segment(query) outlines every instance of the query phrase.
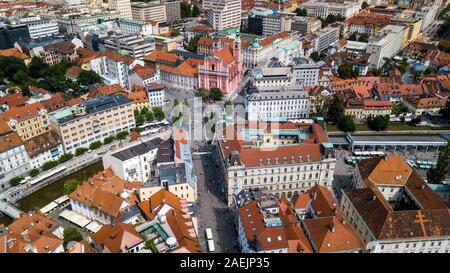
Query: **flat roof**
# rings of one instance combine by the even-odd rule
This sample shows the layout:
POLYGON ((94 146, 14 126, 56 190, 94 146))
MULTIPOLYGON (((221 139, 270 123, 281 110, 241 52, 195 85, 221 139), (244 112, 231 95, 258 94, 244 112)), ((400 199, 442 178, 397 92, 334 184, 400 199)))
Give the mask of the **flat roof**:
POLYGON ((349 142, 345 136, 329 136, 329 140, 332 144, 337 145, 349 145, 349 142))
POLYGON ((439 135, 350 135, 349 137, 352 144, 355 145, 436 145, 443 146, 447 145, 447 141, 439 135))
POLYGON ((112 154, 112 156, 118 159, 123 161, 128 160, 137 156, 140 155, 147 153, 152 150, 158 148, 163 139, 159 138, 156 138, 150 140, 146 142, 143 142, 126 149, 117 152, 112 154))
POLYGON ((49 212, 58 206, 59 204, 53 201, 51 202, 45 206, 40 209, 40 212, 43 214, 45 214, 49 212))
POLYGON ((78 226, 83 228, 87 226, 91 221, 85 217, 71 210, 64 210, 59 216, 77 225, 78 226))
POLYGON ((86 224, 85 228, 94 233, 95 233, 101 229, 102 225, 96 221, 91 221, 87 226, 86 224))

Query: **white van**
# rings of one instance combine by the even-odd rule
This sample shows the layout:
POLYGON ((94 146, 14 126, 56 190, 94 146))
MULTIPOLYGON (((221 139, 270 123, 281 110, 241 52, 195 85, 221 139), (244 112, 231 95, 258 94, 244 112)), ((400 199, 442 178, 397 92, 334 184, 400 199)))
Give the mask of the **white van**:
POLYGON ((209 240, 213 240, 213 237, 211 228, 206 228, 205 231, 206 235, 206 239, 209 240))
POLYGON ((212 239, 207 241, 208 243, 208 252, 215 252, 215 249, 214 242, 212 239))

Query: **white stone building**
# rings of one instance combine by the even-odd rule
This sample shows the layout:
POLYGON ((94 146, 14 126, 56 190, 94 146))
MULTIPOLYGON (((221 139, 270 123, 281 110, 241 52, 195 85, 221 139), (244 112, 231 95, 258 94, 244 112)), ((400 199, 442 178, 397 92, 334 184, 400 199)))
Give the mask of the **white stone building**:
POLYGON ((22 141, 16 133, 9 131, 9 132, 0 136, 0 190, 10 187, 9 183, 10 179, 19 176, 26 174, 30 169, 30 160, 28 154, 22 141))
POLYGON ((51 19, 46 18, 42 18, 39 16, 32 16, 34 17, 21 18, 20 21, 28 26, 29 33, 31 39, 35 39, 51 37, 56 35, 59 34, 59 28, 57 22, 51 19))
POLYGON ((392 25, 388 25, 380 30, 380 31, 370 38, 367 47, 366 52, 371 54, 369 61, 371 67, 377 68, 381 67, 384 63, 383 58, 391 58, 395 56, 402 48, 402 42, 404 38, 405 32, 405 28, 402 26, 392 25))
POLYGON ((329 14, 336 15, 340 15, 346 18, 352 17, 360 11, 361 5, 358 1, 346 2, 341 3, 335 2, 321 2, 314 0, 310 1, 304 2, 299 5, 299 7, 306 9, 308 16, 312 16, 326 18, 329 14))
POLYGON ((26 141, 24 144, 30 159, 30 169, 39 168, 46 162, 56 160, 58 160, 60 156, 64 154, 63 144, 59 136, 53 131, 50 131, 43 134, 37 136, 26 141))
POLYGON ((320 65, 316 63, 311 59, 307 58, 299 57, 301 58, 295 58, 292 65, 293 69, 293 83, 299 87, 310 86, 314 86, 318 85, 319 75, 320 69, 320 65))
POLYGON ((327 133, 316 123, 298 123, 288 122, 280 123, 248 122, 234 128, 233 124, 225 128, 224 137, 228 140, 219 140, 218 151, 220 160, 219 164, 225 178, 225 189, 228 199, 228 205, 231 205, 233 195, 243 189, 258 187, 266 187, 269 191, 277 196, 285 196, 290 199, 294 194, 306 191, 316 184, 331 187, 335 164, 332 145, 328 141, 327 133))
POLYGON ((401 156, 395 155, 384 157, 376 157, 360 161, 357 166, 353 184, 355 188, 343 190, 343 194, 340 205, 341 210, 349 223, 354 227, 360 237, 366 244, 366 251, 376 253, 450 253, 450 217, 447 206, 439 197, 424 181, 416 171, 411 168, 401 156))
POLYGON ((214 30, 223 30, 235 27, 240 29, 241 21, 241 1, 237 0, 204 0, 203 3, 203 9, 206 10, 208 23, 212 26, 214 30))
POLYGON ((113 10, 118 11, 119 13, 120 18, 130 19, 134 19, 132 17, 132 13, 131 4, 130 0, 108 0, 108 7, 113 10))
POLYGON ((310 105, 308 92, 302 90, 302 89, 291 87, 260 87, 249 95, 245 99, 248 116, 248 121, 258 121, 284 119, 300 119, 309 117, 310 105))
POLYGON ((115 174, 122 179, 130 181, 134 181, 147 182, 155 176, 151 173, 155 171, 153 166, 157 157, 158 149, 162 141, 159 137, 148 141, 132 143, 119 150, 106 154, 102 158, 103 164, 105 168, 112 168, 115 174))

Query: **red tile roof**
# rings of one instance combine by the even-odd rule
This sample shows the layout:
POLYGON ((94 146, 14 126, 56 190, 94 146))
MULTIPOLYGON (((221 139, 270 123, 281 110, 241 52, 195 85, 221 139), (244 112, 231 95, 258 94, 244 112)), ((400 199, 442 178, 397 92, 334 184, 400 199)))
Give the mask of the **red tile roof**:
POLYGON ((39 115, 39 111, 44 110, 45 110, 45 107, 39 102, 31 104, 30 104, 23 106, 10 108, 9 111, 5 112, 1 114, 1 117, 8 121, 11 119, 17 120, 20 122, 34 117, 38 115, 39 115))
POLYGON ((120 218, 120 212, 124 203, 129 206, 135 203, 138 199, 136 193, 132 190, 142 187, 142 183, 138 182, 132 182, 121 179, 115 175, 111 168, 109 168, 95 175, 87 181, 78 186, 76 190, 69 195, 69 197, 88 206, 99 210, 106 214, 116 218, 120 218), (125 197, 120 194, 125 192, 129 193, 125 197))
POLYGON ((144 242, 144 238, 136 231, 132 224, 118 222, 118 223, 106 225, 102 226, 102 228, 94 234, 90 236, 96 244, 98 246, 109 249, 113 253, 118 253, 129 249, 139 244, 144 242))

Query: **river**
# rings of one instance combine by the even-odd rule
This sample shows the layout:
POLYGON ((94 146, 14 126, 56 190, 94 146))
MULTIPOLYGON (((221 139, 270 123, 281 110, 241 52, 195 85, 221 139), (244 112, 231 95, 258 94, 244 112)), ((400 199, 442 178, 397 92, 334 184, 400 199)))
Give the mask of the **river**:
MULTIPOLYGON (((38 210, 52 201, 59 197, 63 195, 63 187, 66 180, 74 178, 80 181, 84 181, 88 178, 99 172, 103 170, 102 160, 83 169, 78 171, 55 182, 18 201, 19 209, 25 212, 32 210, 38 210)), ((12 219, 6 216, 2 216, 0 219, 0 224, 9 225, 12 221, 12 219)))

